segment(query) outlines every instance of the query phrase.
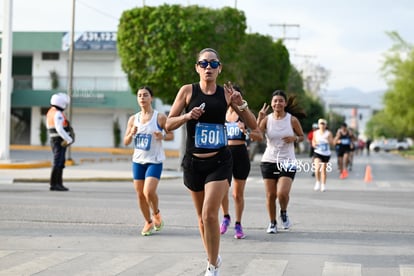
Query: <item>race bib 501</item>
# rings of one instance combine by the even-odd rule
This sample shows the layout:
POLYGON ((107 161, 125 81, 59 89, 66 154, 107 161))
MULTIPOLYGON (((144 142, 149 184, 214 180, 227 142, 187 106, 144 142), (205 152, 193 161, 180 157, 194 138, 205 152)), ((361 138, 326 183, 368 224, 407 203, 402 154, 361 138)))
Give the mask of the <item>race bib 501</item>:
POLYGON ((195 147, 199 148, 216 149, 220 148, 227 145, 227 138, 226 131, 224 125, 219 124, 203 123, 196 123, 195 136, 195 147))

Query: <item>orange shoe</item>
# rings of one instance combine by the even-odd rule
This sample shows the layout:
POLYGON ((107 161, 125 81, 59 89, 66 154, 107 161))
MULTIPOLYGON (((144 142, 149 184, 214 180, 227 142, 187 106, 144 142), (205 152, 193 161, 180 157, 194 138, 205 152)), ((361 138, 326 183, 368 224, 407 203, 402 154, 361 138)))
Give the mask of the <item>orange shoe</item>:
POLYGON ((348 171, 346 169, 343 171, 344 177, 345 178, 349 177, 348 176, 348 171))
POLYGON ((344 171, 343 173, 342 171, 339 177, 340 179, 344 179, 345 177, 344 171))
POLYGON ((161 216, 159 209, 157 214, 153 214, 153 218, 152 218, 154 223, 154 227, 155 231, 159 231, 163 228, 164 224, 164 223, 161 217, 161 216))
POLYGON ((148 223, 150 222, 145 222, 145 224, 141 232, 141 235, 144 236, 148 236, 152 234, 154 227, 154 223, 152 222, 148 223))

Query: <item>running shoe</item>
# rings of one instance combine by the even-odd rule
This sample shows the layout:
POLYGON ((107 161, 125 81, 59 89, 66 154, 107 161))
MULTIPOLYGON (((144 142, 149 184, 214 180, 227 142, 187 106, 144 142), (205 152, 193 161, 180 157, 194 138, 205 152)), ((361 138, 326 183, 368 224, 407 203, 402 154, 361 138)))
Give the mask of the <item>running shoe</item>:
POLYGON ((220 256, 219 254, 216 264, 216 266, 213 265, 208 262, 207 263, 207 267, 206 271, 205 276, 218 276, 219 274, 218 270, 221 265, 222 261, 220 256))
POLYGON ((154 226, 155 231, 159 231, 163 228, 164 224, 164 222, 161 217, 160 211, 158 211, 158 214, 154 214, 152 220, 153 218, 154 226))
POLYGON ((214 266, 215 265, 209 264, 205 273, 205 276, 219 276, 219 268, 214 266))
POLYGON ((154 227, 154 225, 152 221, 151 223, 145 222, 145 224, 141 232, 141 235, 144 236, 148 236, 152 234, 154 227))
POLYGON ((342 172, 344 173, 344 178, 347 178, 348 176, 348 171, 346 169, 342 172))
POLYGON ((319 181, 318 180, 315 184, 314 189, 314 191, 316 191, 320 190, 321 186, 319 181))
POLYGON ((289 229, 291 227, 291 223, 287 214, 287 212, 285 213, 280 213, 280 217, 282 224, 283 229, 289 229))
POLYGON ((220 227, 220 232, 221 234, 225 234, 227 232, 228 226, 229 226, 231 222, 230 218, 224 217, 223 216, 223 220, 220 227))
POLYGON ((273 222, 269 223, 269 225, 266 232, 270 234, 278 233, 277 232, 277 224, 275 223, 271 223, 273 222))
POLYGON ((241 224, 236 224, 235 227, 235 233, 234 238, 239 239, 244 239, 245 237, 245 235, 242 228, 241 224))
POLYGON ((321 186, 320 190, 321 192, 325 192, 326 190, 326 184, 322 183, 321 186))

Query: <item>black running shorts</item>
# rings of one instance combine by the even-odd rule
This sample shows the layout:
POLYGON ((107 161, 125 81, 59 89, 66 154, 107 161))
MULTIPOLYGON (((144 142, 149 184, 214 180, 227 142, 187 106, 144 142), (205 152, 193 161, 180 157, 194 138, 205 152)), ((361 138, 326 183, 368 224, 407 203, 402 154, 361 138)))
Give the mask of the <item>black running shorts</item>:
POLYGON ((228 147, 223 147, 218 153, 211 157, 207 158, 199 158, 189 154, 185 155, 182 162, 182 166, 184 175, 184 185, 192 191, 196 192, 204 190, 204 185, 209 182, 214 181, 227 180, 230 186, 232 175, 232 168, 233 162, 231 153, 228 147))

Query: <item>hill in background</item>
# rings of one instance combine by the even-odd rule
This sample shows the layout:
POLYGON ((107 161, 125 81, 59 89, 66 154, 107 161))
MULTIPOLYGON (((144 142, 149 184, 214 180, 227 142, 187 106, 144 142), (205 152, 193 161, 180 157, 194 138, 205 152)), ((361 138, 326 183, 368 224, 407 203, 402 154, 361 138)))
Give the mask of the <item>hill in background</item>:
POLYGON ((368 92, 365 92, 353 87, 348 87, 338 90, 330 90, 322 93, 322 97, 327 104, 334 103, 341 103, 361 105, 367 105, 371 106, 371 109, 377 110, 383 108, 383 103, 382 101, 385 90, 380 90, 368 92))
POLYGON ((351 127, 358 130, 361 136, 359 137, 364 138, 365 126, 372 116, 374 111, 383 109, 383 96, 386 90, 382 90, 368 92, 364 92, 356 88, 352 87, 348 87, 343 89, 326 91, 323 93, 322 98, 326 105, 327 111, 330 111, 327 106, 330 104, 348 104, 362 107, 357 110, 357 115, 356 119, 352 115, 352 108, 335 107, 330 110, 333 111, 344 116, 345 118, 345 122, 351 127), (369 106, 369 108, 365 108, 365 106, 369 106))

